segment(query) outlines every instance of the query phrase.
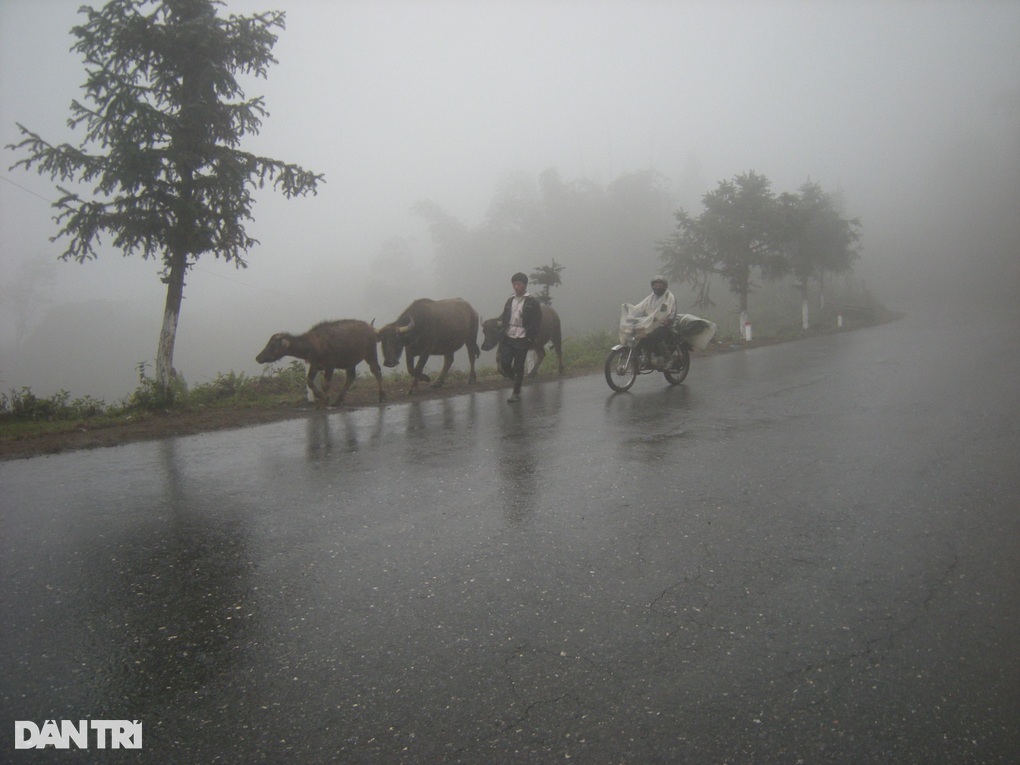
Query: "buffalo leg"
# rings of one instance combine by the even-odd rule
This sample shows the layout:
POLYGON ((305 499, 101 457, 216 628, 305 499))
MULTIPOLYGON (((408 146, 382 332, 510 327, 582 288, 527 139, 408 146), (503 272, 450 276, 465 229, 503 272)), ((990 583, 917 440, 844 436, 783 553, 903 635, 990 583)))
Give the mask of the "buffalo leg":
POLYGON ((437 380, 433 383, 434 387, 439 387, 443 385, 448 372, 452 365, 454 357, 452 352, 444 355, 444 363, 440 374, 437 380))
POLYGON ((365 354, 365 360, 369 367, 377 383, 380 404, 385 398, 385 394, 383 390, 381 369, 379 363, 375 344, 371 343, 365 354))
POLYGON ((370 370, 375 378, 377 385, 379 401, 381 404, 385 399, 385 393, 383 389, 381 369, 377 361, 370 360, 369 363, 370 370))
POLYGON ((324 368, 323 375, 323 384, 322 397, 320 402, 322 407, 326 407, 330 405, 330 393, 332 385, 332 381, 334 370, 332 367, 324 368))
POLYGON ((313 364, 309 364, 309 369, 307 375, 307 387, 311 390, 314 400, 318 401, 321 397, 321 391, 316 387, 315 382, 316 378, 321 370, 320 368, 313 364))
POLYGON ((335 402, 337 404, 343 402, 345 395, 347 391, 353 383, 356 377, 356 371, 354 367, 351 367, 344 370, 345 372, 345 380, 341 390, 335 402))
POLYGON ((428 355, 418 356, 418 363, 415 364, 413 355, 407 352, 406 358, 408 374, 417 382, 419 380, 426 382, 430 382, 431 378, 423 372, 424 367, 429 357, 428 355))
POLYGON ((539 346, 534 348, 535 356, 535 363, 529 373, 529 377, 533 377, 537 376, 540 367, 545 357, 546 353, 544 347, 539 346))
POLYGON ((417 391, 417 387, 420 380, 424 380, 427 382, 431 379, 423 373, 424 367, 428 360, 429 356, 424 354, 420 356, 412 374, 413 379, 409 394, 413 394, 417 391))
POLYGON ((480 357, 480 350, 477 345, 476 341, 472 340, 468 343, 467 347, 469 359, 469 365, 470 369, 468 383, 475 383, 477 379, 475 369, 475 360, 480 357))

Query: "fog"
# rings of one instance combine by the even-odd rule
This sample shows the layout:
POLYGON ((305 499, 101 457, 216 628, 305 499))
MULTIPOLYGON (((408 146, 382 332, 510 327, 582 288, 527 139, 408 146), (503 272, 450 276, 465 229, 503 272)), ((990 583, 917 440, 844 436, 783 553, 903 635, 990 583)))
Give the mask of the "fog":
MULTIPOLYGON (((229 0, 226 12, 287 11, 268 80, 245 81, 246 96, 264 95, 271 115, 244 148, 326 174, 318 196, 292 200, 261 191, 249 230, 259 241, 243 271, 207 255, 188 276, 174 365, 192 385, 227 371, 258 373, 254 356, 275 331, 301 332, 322 319, 351 317, 385 323, 416 297, 464 296, 485 316, 495 315, 509 291, 509 275, 557 260, 567 266, 554 297, 568 335, 594 330, 622 301, 642 298, 659 263, 655 250, 619 253, 617 262, 566 260, 556 252, 521 252, 517 263, 499 262, 469 285, 449 283, 436 264, 436 245, 415 205, 426 199, 469 228, 482 224, 499 190, 514 184, 538 186, 541 174, 553 169, 565 183, 586 182, 605 189, 628 173, 660 173, 676 207, 698 213, 700 197, 723 180, 751 170, 769 177, 777 194, 812 180, 841 197, 848 215, 862 219, 862 257, 856 272, 884 304, 903 309, 935 297, 959 309, 965 296, 1004 302, 1020 297, 1020 16, 1018 2, 698 2, 446 1, 229 0)), ((20 157, 5 149, 0 171, 0 391, 28 386, 43 396, 62 389, 115 401, 135 388, 137 364, 154 360, 164 296, 157 262, 125 257, 105 246, 98 262, 62 263, 50 204, 58 195, 50 179, 8 168, 20 157)), ((81 140, 66 127, 70 101, 81 94, 83 63, 69 50, 81 0, 0 0, 0 145, 16 143, 18 121, 52 142, 81 140)))

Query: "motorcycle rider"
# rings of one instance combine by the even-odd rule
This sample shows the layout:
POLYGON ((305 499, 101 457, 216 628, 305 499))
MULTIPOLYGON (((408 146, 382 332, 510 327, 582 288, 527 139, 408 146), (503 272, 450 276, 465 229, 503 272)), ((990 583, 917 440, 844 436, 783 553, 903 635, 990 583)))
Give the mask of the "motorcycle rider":
POLYGON ((632 313, 634 317, 654 316, 654 328, 643 340, 653 358, 653 364, 657 366, 665 365, 666 361, 672 354, 671 342, 672 336, 669 328, 676 318, 677 306, 675 297, 668 289, 668 283, 663 275, 655 275, 651 280, 652 293, 633 307, 632 313))

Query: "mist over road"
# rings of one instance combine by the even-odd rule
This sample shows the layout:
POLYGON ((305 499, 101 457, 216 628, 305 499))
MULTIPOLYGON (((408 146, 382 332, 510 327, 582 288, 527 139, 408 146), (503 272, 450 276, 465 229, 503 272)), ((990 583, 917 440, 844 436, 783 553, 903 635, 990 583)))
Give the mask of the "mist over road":
POLYGON ((918 309, 900 321, 871 329, 694 361, 686 384, 671 389, 659 375, 640 378, 630 393, 613 395, 600 375, 525 387, 522 405, 508 406, 505 391, 326 414, 256 428, 0 464, 0 603, 0 698, 3 759, 15 762, 68 761, 52 752, 13 751, 14 720, 126 719, 144 723, 142 762, 560 762, 1013 762, 1020 747, 1020 676, 1015 645, 1020 629, 1020 416, 1015 403, 1020 325, 1014 316, 918 309))

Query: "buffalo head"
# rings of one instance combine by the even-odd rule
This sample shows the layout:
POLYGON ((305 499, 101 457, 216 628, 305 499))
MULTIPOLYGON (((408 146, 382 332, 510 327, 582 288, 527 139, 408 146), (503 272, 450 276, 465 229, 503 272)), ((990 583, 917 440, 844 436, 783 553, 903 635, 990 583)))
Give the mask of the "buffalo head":
POLYGON ((383 357, 383 365, 387 367, 395 367, 399 361, 407 340, 407 336, 414 326, 413 318, 406 324, 400 324, 396 322, 386 325, 377 331, 377 336, 380 343, 383 357))
POLYGON ((503 330, 503 323, 501 319, 494 318, 483 321, 482 325, 483 337, 483 341, 480 347, 482 351, 488 351, 495 347, 499 342, 502 336, 503 330))
POLYGON ((263 350, 256 356, 256 363, 269 363, 277 361, 287 355, 290 347, 290 336, 286 333, 277 333, 272 336, 263 350))

